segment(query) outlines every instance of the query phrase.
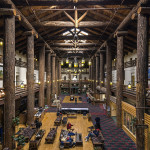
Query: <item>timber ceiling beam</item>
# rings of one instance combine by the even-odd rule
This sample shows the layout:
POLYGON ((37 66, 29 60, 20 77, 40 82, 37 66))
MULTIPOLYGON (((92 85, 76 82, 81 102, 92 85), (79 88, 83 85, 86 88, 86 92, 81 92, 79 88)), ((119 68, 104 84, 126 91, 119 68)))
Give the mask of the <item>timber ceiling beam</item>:
MULTIPOLYGON (((72 28, 75 27, 74 23, 69 21, 46 21, 42 22, 34 25, 37 26, 52 27, 68 27, 72 28)), ((109 22, 94 21, 83 21, 79 22, 79 23, 77 27, 102 27, 107 26, 109 22)), ((112 27, 112 24, 111 25, 112 27)))
MULTIPOLYGON (((48 40, 46 41, 53 40, 73 40, 74 38, 74 36, 54 36, 56 37, 46 36, 48 37, 44 37, 48 40)), ((83 35, 85 36, 78 36, 78 40, 99 40, 99 36, 83 35)), ((106 38, 107 38, 107 37, 106 36, 106 38)))
POLYGON ((91 51, 96 50, 96 47, 92 48, 94 47, 90 48, 63 48, 57 47, 53 47, 54 50, 65 51, 91 51))
MULTIPOLYGON (((45 0, 33 0, 35 1, 31 0, 28 0, 30 6, 47 6, 58 5, 56 6, 69 5, 75 6, 82 5, 120 5, 122 1, 123 0, 100 0, 102 1, 97 0, 87 1, 89 0, 84 0, 76 2, 67 0, 60 0, 62 1, 56 0, 58 1, 54 0, 53 1, 45 0)), ((26 0, 14 0, 14 1, 17 7, 18 6, 28 6, 28 3, 27 5, 26 0)), ((131 1, 125 0, 123 4, 121 5, 133 5, 137 4, 138 0, 129 0, 131 1)))
POLYGON ((11 5, 12 9, 15 9, 17 16, 18 14, 21 18, 20 24, 22 24, 22 25, 26 30, 31 31, 33 32, 37 39, 38 37, 39 39, 39 40, 43 41, 47 46, 50 50, 50 46, 44 41, 46 40, 42 39, 44 38, 39 35, 38 34, 36 30, 34 28, 26 18, 16 7, 14 3, 10 0, 1 0, 0 3, 0 4, 5 5, 11 5))
POLYGON ((123 30, 128 26, 132 19, 131 19, 133 14, 137 12, 139 8, 143 3, 145 1, 141 0, 140 0, 134 8, 133 6, 133 8, 129 13, 120 24, 115 31, 111 34, 107 40, 107 41, 106 41, 101 45, 100 49, 104 47, 106 43, 108 41, 112 40, 114 36, 114 33, 115 35, 117 31, 122 30, 123 30))
MULTIPOLYGON (((61 47, 65 46, 63 47, 67 46, 69 47, 70 46, 74 46, 74 44, 72 43, 55 43, 51 44, 52 47, 57 46, 63 46, 61 47)), ((96 43, 79 43, 76 45, 80 47, 85 46, 98 46, 100 44, 96 43)))

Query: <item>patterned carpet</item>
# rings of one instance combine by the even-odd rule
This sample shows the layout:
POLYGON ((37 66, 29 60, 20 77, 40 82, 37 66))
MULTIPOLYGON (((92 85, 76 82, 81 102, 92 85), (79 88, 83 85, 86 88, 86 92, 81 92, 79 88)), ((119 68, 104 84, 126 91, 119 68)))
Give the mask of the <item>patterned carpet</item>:
MULTIPOLYGON (((106 112, 103 107, 102 104, 92 105, 91 103, 87 103, 85 95, 82 95, 82 103, 75 104, 73 103, 62 103, 62 107, 67 108, 79 108, 77 107, 84 108, 89 108, 89 110, 92 116, 92 120, 93 124, 95 124, 95 120, 96 115, 100 115, 99 116, 101 120, 101 125, 102 133, 104 137, 105 141, 105 150, 136 150, 136 146, 134 142, 132 140, 122 129, 118 128, 112 118, 110 118, 106 116, 106 112)), ((56 112, 56 108, 50 108, 46 111, 49 112, 56 112)), ((65 95, 61 95, 60 97, 63 102, 65 95)))

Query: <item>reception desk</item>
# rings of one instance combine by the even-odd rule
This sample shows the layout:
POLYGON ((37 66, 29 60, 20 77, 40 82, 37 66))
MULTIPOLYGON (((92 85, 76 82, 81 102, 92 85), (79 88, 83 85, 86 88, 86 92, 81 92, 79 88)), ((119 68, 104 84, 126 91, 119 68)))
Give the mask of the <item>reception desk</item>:
POLYGON ((74 112, 83 114, 85 111, 85 113, 89 113, 89 108, 61 108, 61 112, 64 114, 70 113, 74 112))

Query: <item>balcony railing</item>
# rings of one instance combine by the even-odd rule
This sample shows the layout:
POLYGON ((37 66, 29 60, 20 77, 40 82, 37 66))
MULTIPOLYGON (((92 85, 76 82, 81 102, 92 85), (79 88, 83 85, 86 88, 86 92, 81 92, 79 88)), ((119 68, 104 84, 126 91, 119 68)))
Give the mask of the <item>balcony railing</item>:
MULTIPOLYGON (((19 98, 27 96, 28 92, 27 94, 27 85, 24 85, 24 88, 19 87, 21 86, 16 86, 15 89, 15 100, 19 99, 19 98)), ((38 92, 39 90, 39 84, 35 83, 34 88, 34 92, 38 92)), ((5 96, 1 97, 0 98, 0 105, 3 105, 4 103, 5 96)), ((46 89, 46 85, 45 83, 45 87, 46 89)))

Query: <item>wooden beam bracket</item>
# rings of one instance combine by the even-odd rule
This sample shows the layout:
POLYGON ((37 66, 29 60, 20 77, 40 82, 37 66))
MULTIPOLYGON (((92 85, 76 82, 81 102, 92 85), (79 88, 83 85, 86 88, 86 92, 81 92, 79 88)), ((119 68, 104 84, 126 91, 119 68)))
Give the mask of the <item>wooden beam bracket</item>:
POLYGON ((118 36, 119 37, 120 36, 124 36, 128 35, 128 31, 117 31, 115 35, 115 37, 118 36))
POLYGON ((138 14, 150 15, 150 7, 139 7, 137 11, 138 14))
POLYGON ((12 15, 16 16, 16 10, 15 9, 5 8, 0 8, 0 15, 5 15, 12 16, 12 15))

